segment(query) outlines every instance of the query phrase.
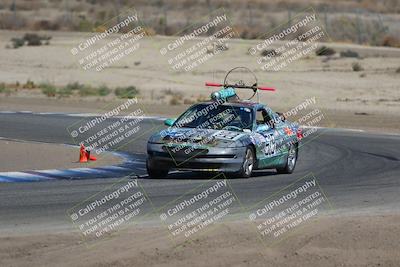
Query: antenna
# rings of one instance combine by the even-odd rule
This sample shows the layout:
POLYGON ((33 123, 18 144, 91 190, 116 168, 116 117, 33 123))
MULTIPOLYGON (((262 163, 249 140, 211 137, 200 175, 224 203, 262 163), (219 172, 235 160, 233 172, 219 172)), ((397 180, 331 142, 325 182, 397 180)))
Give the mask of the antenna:
POLYGON ((277 89, 263 86, 258 86, 258 81, 256 76, 253 71, 246 67, 236 67, 227 72, 225 76, 223 84, 210 82, 206 82, 205 84, 206 86, 217 87, 222 87, 225 89, 230 87, 236 89, 250 89, 253 91, 253 95, 249 98, 246 100, 251 100, 257 93, 257 100, 259 103, 259 97, 258 90, 267 91, 277 91, 275 90, 277 89), (254 79, 254 83, 251 84, 253 85, 246 85, 246 84, 243 80, 239 80, 236 82, 232 84, 228 83, 228 78, 230 74, 234 71, 239 69, 243 69, 248 72, 251 73, 254 79))

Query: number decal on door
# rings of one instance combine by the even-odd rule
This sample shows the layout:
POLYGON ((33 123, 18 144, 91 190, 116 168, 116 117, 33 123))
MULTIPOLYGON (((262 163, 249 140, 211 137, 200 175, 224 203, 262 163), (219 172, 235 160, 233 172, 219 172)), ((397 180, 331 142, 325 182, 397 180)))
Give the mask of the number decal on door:
POLYGON ((275 137, 273 133, 269 133, 265 136, 265 143, 264 152, 266 157, 271 157, 276 155, 276 146, 275 137))

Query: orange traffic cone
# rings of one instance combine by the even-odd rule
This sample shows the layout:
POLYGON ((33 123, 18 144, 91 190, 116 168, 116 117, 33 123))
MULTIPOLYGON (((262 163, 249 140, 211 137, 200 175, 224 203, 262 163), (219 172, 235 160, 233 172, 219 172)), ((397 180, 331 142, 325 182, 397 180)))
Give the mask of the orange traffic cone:
POLYGON ((92 161, 96 161, 98 159, 94 156, 90 154, 92 153, 90 151, 86 151, 86 155, 87 159, 92 161))
POLYGON ((86 153, 85 146, 82 144, 81 143, 80 149, 80 153, 79 162, 81 163, 88 162, 87 151, 86 153))

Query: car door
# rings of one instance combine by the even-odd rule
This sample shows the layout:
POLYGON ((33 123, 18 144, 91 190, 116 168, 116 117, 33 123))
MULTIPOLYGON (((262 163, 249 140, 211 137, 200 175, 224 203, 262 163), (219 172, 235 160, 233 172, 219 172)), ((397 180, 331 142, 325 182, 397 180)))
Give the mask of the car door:
POLYGON ((275 119, 274 114, 271 110, 266 109, 265 107, 257 108, 256 115, 256 128, 255 133, 258 139, 261 141, 257 144, 258 150, 257 156, 259 160, 259 168, 264 168, 276 165, 279 161, 279 158, 281 154, 279 149, 279 128, 283 126, 275 123, 275 119))
POLYGON ((286 145, 288 141, 288 138, 286 138, 286 130, 287 126, 286 124, 278 114, 272 111, 271 111, 270 115, 272 118, 274 122, 275 138, 275 145, 276 153, 275 151, 277 157, 280 157, 285 154, 286 149, 286 145))

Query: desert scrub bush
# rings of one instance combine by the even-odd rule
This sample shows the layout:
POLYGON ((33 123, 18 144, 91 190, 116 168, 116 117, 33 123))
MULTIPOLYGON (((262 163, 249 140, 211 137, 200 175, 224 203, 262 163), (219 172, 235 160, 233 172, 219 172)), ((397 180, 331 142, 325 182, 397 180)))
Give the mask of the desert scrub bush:
POLYGON ((66 87, 64 87, 57 90, 57 92, 58 96, 61 97, 68 97, 72 95, 73 91, 70 89, 66 87))
POLYGON ((33 33, 27 33, 21 38, 12 38, 11 41, 12 45, 14 49, 24 46, 26 44, 29 46, 39 46, 43 44, 44 44, 48 45, 51 38, 51 36, 49 36, 43 35, 43 36, 33 33))
POLYGON ((39 35, 35 34, 31 34, 27 33, 28 34, 25 34, 23 38, 24 38, 24 39, 27 43, 28 46, 40 46, 42 44, 39 35))
MULTIPOLYGON (((43 30, 48 30, 55 31, 60 30, 61 26, 62 25, 66 26, 64 22, 67 22, 63 16, 59 16, 56 18, 51 20, 49 19, 41 19, 29 22, 29 28, 36 31, 43 30)), ((49 43, 44 43, 47 44, 49 43)))
POLYGON ((6 88, 5 83, 0 83, 0 93, 3 93, 4 92, 6 88))
POLYGON ((175 97, 180 99, 180 101, 183 97, 183 94, 181 92, 172 90, 173 89, 165 89, 161 91, 165 94, 164 95, 175 97))
POLYGON ((45 43, 45 44, 49 44, 49 40, 52 38, 49 36, 47 36, 43 35, 43 36, 33 33, 26 33, 23 38, 29 47, 30 46, 39 46, 45 43))
POLYGON ((170 96, 169 104, 172 105, 179 105, 181 104, 183 99, 183 95, 182 92, 176 91, 170 90, 172 89, 167 89, 166 92, 167 95, 171 95, 170 96))
POLYGON ((68 95, 72 95, 74 91, 77 91, 80 96, 96 96, 94 95, 104 96, 108 95, 111 91, 106 85, 102 85, 96 88, 97 87, 90 87, 92 86, 82 84, 78 82, 72 82, 74 83, 69 83, 63 88, 63 92, 64 92, 68 95))
POLYGON ((23 88, 28 89, 33 89, 37 88, 37 86, 34 82, 29 79, 28 79, 24 85, 23 84, 23 88))
POLYGON ((279 56, 278 52, 275 51, 277 50, 271 49, 266 49, 262 51, 261 54, 264 57, 272 57, 279 56))
POLYGON ((108 96, 106 95, 110 94, 111 90, 105 85, 101 85, 101 86, 97 88, 97 94, 100 96, 108 96))
POLYGON ((48 83, 43 83, 39 86, 41 89, 42 93, 48 97, 55 97, 57 92, 57 90, 55 86, 48 83))
POLYGON ((325 46, 320 46, 322 47, 317 48, 315 52, 316 55, 319 56, 330 56, 335 54, 337 52, 333 49, 325 46))
POLYGON ((80 82, 72 82, 74 83, 69 83, 64 87, 70 90, 80 90, 86 86, 83 84, 78 83, 80 82))
POLYGON ((393 36, 387 35, 389 36, 385 36, 382 41, 382 46, 391 47, 400 47, 400 39, 397 38, 393 36))
POLYGON ((242 39, 257 39, 258 37, 261 33, 254 27, 240 27, 236 26, 235 29, 235 30, 242 39))
POLYGON ((181 103, 181 99, 178 98, 174 96, 170 99, 169 104, 174 106, 175 105, 180 105, 181 103))
POLYGON ((144 27, 144 32, 146 36, 152 36, 156 35, 156 31, 151 27, 144 27))
POLYGON ((85 96, 94 96, 98 94, 97 91, 97 89, 92 87, 88 85, 85 85, 83 86, 78 89, 79 91, 79 95, 84 97, 85 96))
POLYGON ((94 24, 88 20, 84 19, 83 18, 75 28, 77 31, 86 32, 91 32, 93 30, 94 26, 94 24))
POLYGON ((206 97, 208 96, 200 95, 199 95, 196 100, 198 102, 204 102, 209 100, 210 99, 206 97))
POLYGON ((216 42, 214 42, 214 43, 206 47, 207 51, 207 53, 211 54, 215 53, 219 51, 225 51, 229 50, 229 45, 226 43, 222 43, 220 44, 216 42))
POLYGON ((134 86, 129 86, 127 87, 117 87, 114 92, 117 97, 122 98, 133 98, 139 94, 139 90, 134 86))
POLYGON ((345 51, 341 51, 340 54, 341 57, 348 57, 355 58, 359 58, 359 54, 356 52, 351 50, 347 50, 345 51))
POLYGON ((171 89, 165 89, 161 91, 165 94, 163 95, 174 95, 175 92, 171 89))
POLYGON ((14 49, 16 49, 24 45, 25 44, 25 40, 22 38, 12 38, 11 41, 14 49))
POLYGON ((400 73, 400 67, 398 67, 395 72, 398 73, 400 73))
POLYGON ((354 71, 361 71, 365 69, 357 62, 354 62, 352 65, 353 72, 354 71))
POLYGON ((187 105, 191 105, 195 103, 195 101, 194 100, 185 98, 183 101, 183 104, 187 105))

